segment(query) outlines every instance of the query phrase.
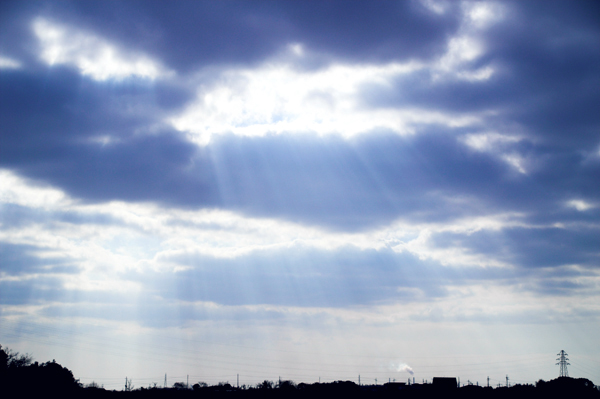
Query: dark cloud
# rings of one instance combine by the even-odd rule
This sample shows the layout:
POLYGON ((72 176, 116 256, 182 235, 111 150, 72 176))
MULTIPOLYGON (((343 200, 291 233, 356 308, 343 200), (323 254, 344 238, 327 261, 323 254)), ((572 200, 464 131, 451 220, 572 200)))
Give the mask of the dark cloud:
POLYGON ((583 289, 589 290, 590 285, 575 282, 577 278, 598 275, 594 272, 551 273, 547 270, 523 269, 516 268, 511 271, 503 268, 461 267, 443 266, 434 261, 421 260, 409 253, 397 253, 388 249, 376 250, 360 250, 354 247, 348 246, 331 251, 298 247, 282 250, 258 251, 236 258, 215 258, 199 254, 177 255, 164 260, 190 269, 177 272, 149 272, 128 274, 128 278, 143 284, 149 292, 168 300, 178 299, 186 302, 207 301, 227 305, 261 304, 293 306, 328 307, 346 307, 387 303, 425 301, 447 297, 447 287, 474 284, 492 284, 549 294, 560 287, 563 295, 579 295, 583 289))
POLYGON ((600 164, 585 164, 583 156, 573 155, 557 163, 557 157, 525 176, 497 156, 471 150, 456 139, 458 132, 441 130, 402 139, 392 133, 359 137, 352 143, 336 137, 282 136, 259 139, 230 137, 218 141, 211 146, 224 206, 259 215, 275 215, 293 220, 343 229, 358 229, 385 224, 396 218, 419 221, 447 221, 466 216, 508 212, 524 212, 537 221, 553 222, 579 220, 595 221, 599 215, 593 210, 583 214, 564 206, 569 199, 582 198, 592 201, 600 199, 598 190, 593 183, 600 170, 600 164))
POLYGON ((576 5, 565 2, 550 2, 541 7, 535 7, 531 4, 516 3, 517 12, 512 13, 505 26, 492 30, 486 39, 490 48, 490 58, 497 61, 506 72, 508 85, 511 89, 512 106, 509 118, 528 127, 535 138, 559 146, 571 149, 600 144, 597 134, 600 123, 596 110, 600 104, 600 94, 594 88, 600 86, 600 45, 597 38, 600 34, 599 11, 597 2, 584 1, 576 5))
POLYGON ((600 45, 598 41, 600 34, 598 2, 588 1, 573 3, 559 1, 540 4, 517 2, 502 2, 506 12, 505 18, 481 33, 479 37, 485 45, 485 55, 461 66, 466 72, 489 66, 496 71, 488 81, 467 82, 450 76, 439 79, 432 79, 439 71, 424 70, 418 73, 400 77, 392 86, 368 86, 363 88, 365 105, 375 107, 412 106, 457 112, 473 112, 500 109, 500 117, 489 121, 495 129, 512 134, 517 124, 523 127, 515 133, 526 134, 536 141, 544 143, 555 151, 585 151, 597 149, 600 143, 597 132, 600 128, 600 121, 597 110, 600 106, 600 45))
POLYGON ((446 277, 438 274, 434 263, 419 260, 411 254, 397 254, 388 250, 370 250, 362 251, 352 247, 346 247, 333 251, 317 250, 309 248, 293 248, 271 251, 256 251, 248 255, 232 259, 223 259, 197 254, 181 255, 169 257, 168 261, 191 269, 174 273, 170 272, 160 273, 149 272, 129 274, 128 278, 141 282, 154 294, 167 299, 177 299, 185 301, 210 301, 225 305, 266 304, 294 306, 344 307, 393 301, 412 301, 423 296, 433 298, 446 295, 442 280, 446 277), (401 287, 417 288, 417 292, 397 290, 401 287))
POLYGON ((471 253, 484 255, 490 259, 497 259, 513 265, 526 268, 533 267, 552 267, 577 264, 583 266, 597 268, 600 255, 600 245, 597 238, 600 232, 597 227, 581 227, 569 228, 547 227, 530 228, 514 227, 502 229, 498 231, 484 230, 468 234, 462 234, 446 232, 434 234, 431 239, 434 246, 440 248, 462 248, 471 253))
POLYGON ((29 245, 4 243, 0 241, 0 275, 5 275, 14 276, 30 274, 45 274, 49 273, 56 274, 69 274, 78 273, 80 269, 72 260, 61 256, 47 256, 48 249, 29 245), (42 256, 41 252, 46 252, 46 256, 42 256))
POLYGON ((59 301, 65 297, 65 293, 63 290, 63 283, 61 278, 53 276, 45 276, 41 277, 25 279, 16 281, 4 280, 0 281, 0 304, 5 305, 34 305, 49 302, 59 301))
POLYGON ((108 215, 97 213, 85 214, 80 212, 68 210, 60 210, 50 211, 13 204, 0 204, 0 224, 6 229, 19 228, 35 224, 42 225, 50 229, 56 228, 58 224, 64 223, 76 225, 88 224, 108 226, 112 226, 122 224, 122 221, 108 215))
POLYGON ((5 72, 0 78, 2 97, 0 104, 0 126, 2 143, 0 150, 1 164, 32 178, 55 185, 80 198, 95 201, 116 199, 142 201, 172 202, 175 198, 183 198, 188 202, 204 205, 214 202, 216 193, 211 177, 210 163, 202 159, 201 150, 171 130, 149 131, 156 120, 159 106, 155 100, 161 89, 140 83, 116 85, 94 83, 79 77, 66 68, 55 68, 44 76, 33 75, 26 72, 5 72))
POLYGON ((203 66, 228 63, 242 64, 258 62, 283 49, 289 43, 299 42, 331 59, 365 62, 427 58, 443 49, 445 38, 457 29, 459 20, 458 7, 450 5, 446 14, 442 16, 430 12, 418 2, 381 2, 375 5, 367 1, 336 1, 309 3, 301 1, 248 3, 244 1, 179 1, 171 4, 159 1, 51 2, 8 2, 4 6, 7 24, 1 35, 13 34, 13 41, 31 39, 20 27, 25 19, 41 15, 97 34, 134 51, 140 51, 162 60, 171 68, 181 72, 188 72, 203 66))
POLYGON ((576 291, 586 291, 592 295, 597 289, 596 283, 588 282, 581 282, 570 280, 544 280, 546 281, 541 281, 531 284, 531 287, 526 287, 530 290, 547 296, 569 296, 576 291))
POLYGON ((277 215, 293 220, 345 229, 353 229, 385 224, 398 217, 415 218, 421 220, 447 220, 463 215, 465 211, 447 202, 444 196, 459 193, 479 185, 480 190, 490 187, 507 171, 505 165, 478 154, 467 151, 452 138, 444 134, 435 134, 403 139, 393 134, 383 134, 361 139, 352 144, 338 137, 296 136, 280 136, 263 139, 228 137, 215 142, 211 149, 214 156, 224 204, 245 212, 262 215, 277 215))

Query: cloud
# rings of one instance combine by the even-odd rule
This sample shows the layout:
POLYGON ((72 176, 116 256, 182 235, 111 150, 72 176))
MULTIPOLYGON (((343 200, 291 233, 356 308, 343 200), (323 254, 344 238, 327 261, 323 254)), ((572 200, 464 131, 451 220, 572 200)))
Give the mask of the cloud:
POLYGON ((575 200, 575 199, 567 202, 567 206, 574 208, 579 211, 583 212, 596 207, 594 204, 591 204, 583 200, 575 200))
POLYGON ((595 267, 599 249, 593 237, 598 234, 598 228, 594 226, 584 227, 573 227, 569 229, 556 227, 530 227, 518 227, 506 228, 499 231, 487 231, 483 230, 466 235, 447 232, 432 235, 433 247, 463 248, 470 252, 485 254, 508 264, 517 265, 525 268, 536 267, 550 267, 573 264, 590 267, 595 267))
POLYGON ((136 77, 150 80, 167 77, 172 74, 155 61, 144 55, 125 51, 99 37, 81 30, 54 23, 40 17, 33 22, 32 28, 40 43, 41 49, 40 58, 50 66, 64 64, 76 66, 83 75, 99 81, 104 81, 110 79, 122 79, 130 77, 136 77))
POLYGON ((22 66, 20 62, 14 59, 0 55, 0 69, 18 69, 22 66))
POLYGON ((76 273, 80 270, 73 260, 61 256, 54 253, 49 248, 37 247, 30 245, 24 245, 12 244, 0 242, 0 256, 3 260, 0 266, 0 277, 48 273, 53 274, 76 273))

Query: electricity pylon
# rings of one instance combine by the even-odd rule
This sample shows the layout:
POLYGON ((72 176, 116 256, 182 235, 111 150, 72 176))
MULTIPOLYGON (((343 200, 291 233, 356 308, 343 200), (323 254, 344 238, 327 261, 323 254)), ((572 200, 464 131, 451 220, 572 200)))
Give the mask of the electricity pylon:
POLYGON ((556 355, 561 356, 555 360, 559 360, 559 363, 556 363, 556 365, 560 365, 560 370, 559 377, 569 377, 568 372, 567 365, 571 365, 568 362, 569 359, 567 358, 568 354, 563 350, 562 350, 556 355))

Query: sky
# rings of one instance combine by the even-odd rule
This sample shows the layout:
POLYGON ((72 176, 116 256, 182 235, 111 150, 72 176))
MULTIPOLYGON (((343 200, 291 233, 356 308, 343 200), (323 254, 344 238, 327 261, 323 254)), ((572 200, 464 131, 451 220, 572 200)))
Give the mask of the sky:
POLYGON ((0 344, 45 361, 55 359, 84 383, 96 382, 110 389, 122 389, 126 376, 138 387, 181 381, 242 384, 281 379, 305 382, 348 380, 369 384, 456 375, 464 383, 528 383, 558 377, 557 352, 569 353, 569 375, 600 381, 600 6, 596 1, 296 1, 274 2, 220 1, 126 1, 1 1, 0 14, 0 344))

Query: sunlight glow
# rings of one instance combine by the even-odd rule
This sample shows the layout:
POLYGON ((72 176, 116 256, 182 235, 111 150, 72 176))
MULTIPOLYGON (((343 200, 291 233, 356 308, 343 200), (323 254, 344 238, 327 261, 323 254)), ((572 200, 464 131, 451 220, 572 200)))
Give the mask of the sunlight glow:
MULTIPOLYGON (((233 68, 226 71, 212 84, 202 84, 197 92, 197 99, 182 112, 171 117, 168 121, 178 130, 186 133, 190 140, 202 146, 207 145, 215 135, 232 133, 243 136, 263 136, 271 134, 315 132, 319 134, 337 134, 346 138, 378 130, 392 131, 400 135, 414 134, 418 125, 436 124, 452 127, 473 126, 480 122, 480 115, 443 113, 415 107, 374 107, 365 103, 364 90, 374 88, 387 89, 393 87, 397 81, 419 71, 430 71, 434 84, 451 78, 476 83, 490 80, 496 72, 494 65, 473 66, 486 52, 485 42, 478 38, 481 31, 503 18, 500 7, 491 3, 464 3, 463 8, 463 21, 457 35, 448 39, 446 52, 430 62, 412 61, 379 65, 355 65, 333 64, 322 70, 306 71, 294 67, 294 61, 283 57, 252 69, 233 68)), ((307 57, 307 51, 300 42, 286 45, 287 53, 297 57, 307 57)), ((422 3, 434 12, 443 12, 440 4, 431 1, 422 3)), ((522 172, 522 166, 512 154, 506 161, 522 172)))
POLYGON ((42 18, 38 18, 33 22, 32 27, 41 44, 41 52, 40 57, 49 65, 62 64, 73 65, 77 67, 83 75, 88 76, 95 80, 104 81, 111 79, 121 79, 135 77, 153 80, 161 77, 172 76, 172 72, 167 71, 159 64, 143 54, 132 54, 118 47, 99 37, 81 30, 53 23, 42 18))
POLYGON ((415 108, 368 108, 361 102, 361 88, 370 85, 389 86, 394 78, 422 69, 422 64, 411 62, 406 64, 390 64, 382 66, 365 65, 361 66, 335 65, 320 71, 299 71, 286 64, 280 65, 269 64, 254 70, 230 70, 212 87, 199 89, 198 99, 181 114, 172 118, 171 122, 178 130, 188 133, 191 140, 201 145, 208 144, 212 135, 227 133, 246 136, 263 136, 269 134, 315 132, 319 134, 337 134, 348 137, 378 129, 390 130, 402 135, 415 133, 414 126, 420 124, 439 124, 452 127, 470 126, 478 123, 480 119, 475 115, 457 115, 415 108))

